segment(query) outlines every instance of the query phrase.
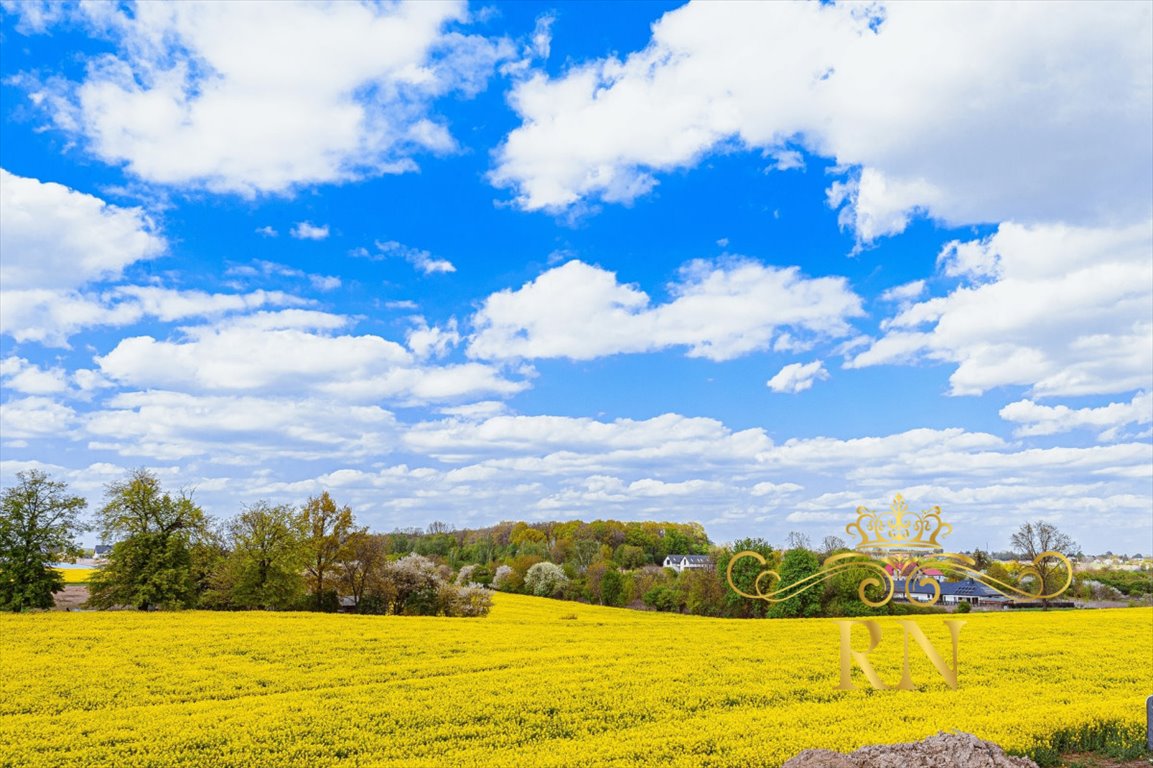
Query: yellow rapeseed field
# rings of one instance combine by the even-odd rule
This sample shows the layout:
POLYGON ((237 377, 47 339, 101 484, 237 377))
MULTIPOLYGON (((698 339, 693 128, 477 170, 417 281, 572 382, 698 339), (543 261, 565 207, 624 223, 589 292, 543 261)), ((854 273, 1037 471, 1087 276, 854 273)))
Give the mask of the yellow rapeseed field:
MULTIPOLYGON (((1153 609, 969 615, 961 633, 959 688, 951 691, 913 644, 912 671, 920 690, 838 691, 838 629, 835 620, 719 620, 609 609, 500 594, 488 619, 462 619, 268 613, 48 613, 0 616, 0 766, 47 766, 408 766, 777 766, 801 749, 817 746, 847 751, 867 743, 913 740, 946 728, 965 730, 1019 751, 1043 742, 1054 732, 1108 720, 1143 727, 1145 697, 1153 692, 1153 609)), ((900 627, 886 618, 882 643, 873 654, 880 677, 894 685, 900 677, 900 627)), ((952 657, 941 616, 923 616, 916 620, 943 655, 952 657)), ((868 644, 862 627, 852 635, 857 650, 868 644)))
POLYGON ((97 569, 95 568, 60 568, 59 571, 63 576, 65 584, 80 584, 88 582, 97 569))

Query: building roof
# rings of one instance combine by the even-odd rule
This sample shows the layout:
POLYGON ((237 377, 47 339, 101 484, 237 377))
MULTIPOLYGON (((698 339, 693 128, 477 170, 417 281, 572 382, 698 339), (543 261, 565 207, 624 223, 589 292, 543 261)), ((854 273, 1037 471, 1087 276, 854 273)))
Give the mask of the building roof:
POLYGON ((112 553, 113 545, 97 544, 94 548, 94 554, 97 555, 112 553))
MULTIPOLYGON (((939 583, 941 597, 948 595, 960 597, 996 598, 1004 598, 1005 596, 982 583, 972 579, 967 579, 956 582, 943 582, 939 583)), ((932 594, 934 590, 931 585, 922 586, 915 580, 909 588, 910 594, 932 594)), ((898 579, 895 583, 895 592, 900 593, 905 591, 905 580, 898 579)))
POLYGON ((691 564, 706 564, 711 562, 711 560, 708 556, 702 555, 693 555, 671 554, 667 556, 666 560, 671 560, 690 563, 691 564))

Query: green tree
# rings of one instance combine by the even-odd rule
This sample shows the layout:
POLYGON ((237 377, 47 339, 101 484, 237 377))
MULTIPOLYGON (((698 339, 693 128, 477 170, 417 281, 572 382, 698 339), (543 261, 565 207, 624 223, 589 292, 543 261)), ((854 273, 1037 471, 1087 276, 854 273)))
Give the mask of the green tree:
POLYGON ((720 582, 726 577, 710 569, 685 570, 678 578, 678 585, 686 611, 691 614, 705 616, 723 616, 726 610, 726 586, 720 582))
POLYGON ((340 573, 340 563, 345 559, 350 538, 355 531, 352 510, 347 506, 338 508, 328 492, 324 491, 320 496, 309 498, 301 512, 301 524, 303 529, 307 583, 316 610, 336 610, 336 588, 340 573))
MULTIPOLYGON (((780 578, 779 587, 786 587, 816 573, 821 568, 816 554, 806 548, 795 548, 789 550, 784 554, 779 572, 780 578)), ((823 592, 819 587, 814 587, 783 601, 770 604, 767 615, 772 618, 785 618, 810 617, 818 615, 820 611, 820 602, 823 592)))
POLYGON ((763 601, 743 597, 735 592, 728 582, 727 575, 729 564, 735 554, 745 551, 753 551, 765 558, 766 564, 762 566, 752 557, 743 558, 734 565, 732 575, 734 584, 743 591, 750 594, 755 594, 754 584, 757 575, 766 569, 773 569, 776 564, 776 555, 771 545, 761 538, 746 538, 733 543, 732 548, 723 550, 716 557, 716 572, 723 583, 724 593, 723 603, 726 615, 745 618, 764 617, 767 613, 768 605, 763 601))
POLYGON ((620 572, 615 569, 609 569, 604 574, 601 581, 601 590, 602 604, 609 606, 623 606, 625 598, 625 582, 620 572))
POLYGON ((67 495, 66 483, 51 480, 47 474, 39 470, 16 473, 17 483, 4 491, 0 505, 0 610, 17 611, 32 608, 52 608, 53 593, 63 590, 62 574, 49 566, 52 562, 76 557, 80 552, 74 537, 87 528, 77 520, 86 503, 83 498, 67 495))
POLYGON ((621 544, 616 548, 613 558, 616 563, 624 570, 632 570, 644 566, 647 562, 647 558, 642 548, 634 545, 626 544, 621 544))
POLYGON ((193 550, 209 536, 208 521, 202 510, 184 493, 175 496, 163 491, 156 476, 147 470, 138 468, 127 480, 110 484, 106 492, 106 503, 98 515, 99 529, 103 540, 115 540, 108 564, 96 572, 91 580, 89 605, 98 608, 128 605, 144 610, 156 608, 170 609, 192 607, 197 599, 197 564, 193 550))
POLYGON ((345 559, 341 562, 340 585, 342 593, 352 598, 358 610, 365 595, 371 592, 381 577, 385 565, 388 561, 387 554, 388 538, 378 534, 371 534, 366 531, 355 531, 350 536, 345 549, 345 559))
POLYGON ((299 517, 290 505, 272 505, 262 500, 246 508, 228 523, 227 529, 229 552, 218 570, 214 585, 222 595, 224 604, 237 608, 284 609, 297 604, 304 591, 302 571, 304 563, 303 533, 299 517))

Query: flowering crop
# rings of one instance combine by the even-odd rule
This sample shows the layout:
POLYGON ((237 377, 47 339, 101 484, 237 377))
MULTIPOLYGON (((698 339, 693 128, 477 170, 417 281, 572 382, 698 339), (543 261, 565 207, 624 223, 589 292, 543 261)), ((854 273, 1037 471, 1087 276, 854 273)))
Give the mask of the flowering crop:
POLYGON ((65 584, 76 584, 87 583, 96 570, 95 568, 63 568, 58 570, 62 574, 65 584))
MULTIPOLYGON (((919 690, 839 690, 839 640, 835 620, 721 620, 601 608, 500 593, 488 619, 276 613, 44 613, 0 616, 0 766, 380 766, 413 768, 439 766, 776 766, 805 747, 850 750, 867 743, 915 740, 945 728, 965 730, 1019 752, 1043 744, 1052 733, 1110 721, 1134 728, 1143 723, 1145 698, 1153 689, 1153 609, 969 615, 961 633, 959 688, 951 691, 914 645, 909 659, 919 690)), ((884 639, 870 657, 882 679, 894 684, 901 675, 901 633, 895 619, 880 619, 884 639)), ((948 634, 938 615, 915 619, 935 646, 950 658, 948 634)), ((852 635, 856 651, 868 646, 862 628, 852 635)))

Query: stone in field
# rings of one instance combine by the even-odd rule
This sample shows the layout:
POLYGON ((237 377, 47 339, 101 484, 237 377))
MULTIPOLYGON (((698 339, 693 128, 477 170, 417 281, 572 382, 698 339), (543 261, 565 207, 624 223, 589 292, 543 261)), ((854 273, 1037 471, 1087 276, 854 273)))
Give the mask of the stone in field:
POLYGON ((942 732, 918 742, 887 745, 866 746, 847 755, 827 750, 806 750, 786 762, 782 768, 1037 768, 1036 763, 1026 758, 1007 756, 998 745, 978 739, 971 734, 956 732, 950 733, 942 732))

